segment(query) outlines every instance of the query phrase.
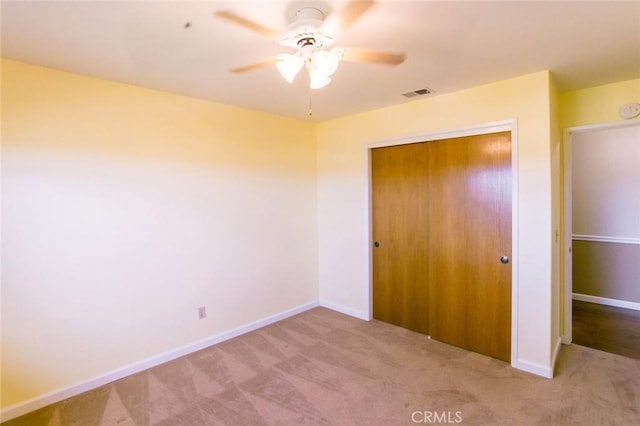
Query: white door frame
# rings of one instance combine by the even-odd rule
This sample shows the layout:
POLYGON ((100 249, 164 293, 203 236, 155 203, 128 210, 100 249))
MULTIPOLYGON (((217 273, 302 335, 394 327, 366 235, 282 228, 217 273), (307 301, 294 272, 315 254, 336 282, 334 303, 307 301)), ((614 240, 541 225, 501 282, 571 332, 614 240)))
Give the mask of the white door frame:
POLYGON ((609 123, 570 127, 564 129, 562 145, 563 153, 563 195, 562 199, 564 215, 563 219, 564 233, 564 295, 564 328, 562 334, 562 344, 570 344, 572 341, 572 306, 573 294, 572 271, 572 239, 573 235, 572 222, 572 139, 573 135, 581 133, 634 126, 640 126, 640 121, 636 120, 630 121, 620 121, 609 123))

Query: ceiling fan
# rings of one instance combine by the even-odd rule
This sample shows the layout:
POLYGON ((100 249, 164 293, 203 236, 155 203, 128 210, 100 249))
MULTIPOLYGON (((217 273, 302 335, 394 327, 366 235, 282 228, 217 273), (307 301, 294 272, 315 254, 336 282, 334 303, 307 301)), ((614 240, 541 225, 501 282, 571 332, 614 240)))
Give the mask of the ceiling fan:
POLYGON ((297 12, 295 18, 283 34, 227 10, 217 10, 214 16, 231 22, 273 40, 286 47, 295 49, 295 53, 285 53, 263 59, 253 63, 230 69, 233 73, 243 73, 275 64, 280 73, 286 81, 292 82, 300 71, 305 67, 309 76, 310 88, 317 89, 328 85, 341 60, 361 63, 395 65, 401 64, 405 59, 405 54, 375 51, 364 49, 335 47, 329 50, 336 37, 354 23, 373 5, 374 1, 355 0, 348 3, 339 14, 327 14, 318 8, 312 7, 302 7, 297 12))

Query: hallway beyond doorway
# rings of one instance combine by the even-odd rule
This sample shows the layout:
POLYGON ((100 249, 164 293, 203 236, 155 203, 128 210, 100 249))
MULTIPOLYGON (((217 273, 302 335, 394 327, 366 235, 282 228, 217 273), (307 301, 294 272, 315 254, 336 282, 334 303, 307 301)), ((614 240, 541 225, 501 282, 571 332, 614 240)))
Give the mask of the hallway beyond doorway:
POLYGON ((580 301, 573 300, 573 339, 572 343, 640 360, 640 311, 580 301))

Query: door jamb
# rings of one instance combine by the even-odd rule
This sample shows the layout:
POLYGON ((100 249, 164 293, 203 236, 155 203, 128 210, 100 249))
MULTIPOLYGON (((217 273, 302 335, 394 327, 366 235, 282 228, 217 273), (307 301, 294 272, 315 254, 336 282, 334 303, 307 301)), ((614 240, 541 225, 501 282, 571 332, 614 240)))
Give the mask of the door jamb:
POLYGON ((571 159, 572 149, 572 136, 576 134, 609 129, 621 128, 640 125, 636 119, 635 121, 619 121, 608 123, 577 126, 565 128, 563 132, 562 148, 563 164, 563 186, 562 203, 564 235, 564 272, 563 276, 564 296, 563 322, 564 326, 562 332, 561 340, 563 344, 571 344, 572 340, 572 320, 573 316, 572 311, 573 290, 572 275, 572 238, 573 234, 572 225, 572 163, 571 159))

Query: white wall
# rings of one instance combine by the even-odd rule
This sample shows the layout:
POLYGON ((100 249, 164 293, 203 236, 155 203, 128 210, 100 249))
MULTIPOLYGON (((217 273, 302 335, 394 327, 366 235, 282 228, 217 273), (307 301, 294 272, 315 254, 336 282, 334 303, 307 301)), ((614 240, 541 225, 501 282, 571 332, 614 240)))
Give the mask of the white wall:
POLYGON ((552 374, 552 356, 556 339, 551 335, 559 330, 558 315, 552 316, 552 300, 559 297, 559 291, 553 292, 551 264, 553 253, 551 134, 549 94, 551 85, 549 72, 543 72, 459 92, 440 95, 318 124, 318 190, 320 297, 324 303, 362 317, 370 316, 370 263, 368 158, 367 145, 372 142, 420 133, 437 132, 484 123, 513 119, 517 120, 517 147, 518 201, 516 206, 518 226, 514 235, 518 242, 514 249, 514 265, 518 271, 517 318, 518 340, 513 342, 518 354, 513 364, 545 376, 552 374))
POLYGON ((315 141, 313 124, 3 60, 2 65, 2 408, 26 401, 232 329, 318 300, 315 141), (207 319, 198 320, 197 307, 207 306, 207 319))
POLYGON ((632 121, 614 127, 586 128, 571 133, 572 215, 573 251, 572 258, 573 292, 579 299, 636 308, 640 305, 640 124, 632 121))
POLYGON ((640 125, 601 129, 574 133, 571 137, 572 161, 573 233, 581 235, 636 239, 640 239, 640 125))

